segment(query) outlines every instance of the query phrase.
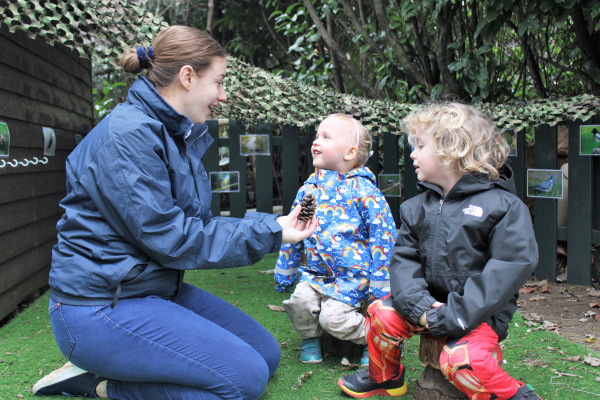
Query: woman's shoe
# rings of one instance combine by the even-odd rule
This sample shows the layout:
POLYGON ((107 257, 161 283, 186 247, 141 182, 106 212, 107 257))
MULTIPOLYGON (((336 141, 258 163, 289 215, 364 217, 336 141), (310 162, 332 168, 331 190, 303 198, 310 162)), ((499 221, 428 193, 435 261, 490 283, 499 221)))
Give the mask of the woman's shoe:
POLYGON ((320 336, 315 338, 305 339, 302 341, 300 358, 303 363, 322 363, 321 340, 320 336))
POLYGON ((68 362, 60 368, 52 372, 41 379, 32 387, 32 392, 35 396, 54 395, 61 395, 75 397, 81 397, 96 398, 96 386, 106 378, 98 377, 76 366, 70 362, 68 362))

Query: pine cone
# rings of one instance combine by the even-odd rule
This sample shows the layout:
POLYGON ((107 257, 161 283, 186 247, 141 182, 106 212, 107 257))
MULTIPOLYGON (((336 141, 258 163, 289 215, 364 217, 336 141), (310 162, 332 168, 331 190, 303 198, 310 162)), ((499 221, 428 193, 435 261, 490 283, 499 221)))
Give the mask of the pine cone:
POLYGON ((316 197, 312 194, 308 194, 303 197, 301 204, 301 210, 298 219, 302 221, 310 220, 313 216, 315 212, 316 208, 316 197))

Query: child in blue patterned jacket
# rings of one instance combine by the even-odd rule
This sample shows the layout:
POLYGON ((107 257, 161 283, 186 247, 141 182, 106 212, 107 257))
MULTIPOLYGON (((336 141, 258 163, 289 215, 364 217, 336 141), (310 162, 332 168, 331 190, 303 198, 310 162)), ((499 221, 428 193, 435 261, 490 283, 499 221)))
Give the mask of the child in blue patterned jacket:
MULTIPOLYGON (((312 236, 296 244, 282 244, 275 270, 276 289, 281 292, 288 292, 298 277, 298 283, 290 298, 283 302, 284 309, 302 340, 301 362, 318 363, 322 361, 321 338, 324 330, 339 339, 365 345, 365 317, 361 310, 373 300, 389 294, 389 268, 390 254, 397 236, 395 224, 388 203, 376 185, 374 174, 364 166, 370 155, 372 140, 367 130, 355 119, 344 114, 332 114, 321 122, 311 148, 315 173, 310 176, 299 190, 294 203, 294 207, 308 194, 313 194, 316 199, 316 213, 318 225, 312 236)), ((360 364, 368 364, 368 347, 365 346, 360 364)))

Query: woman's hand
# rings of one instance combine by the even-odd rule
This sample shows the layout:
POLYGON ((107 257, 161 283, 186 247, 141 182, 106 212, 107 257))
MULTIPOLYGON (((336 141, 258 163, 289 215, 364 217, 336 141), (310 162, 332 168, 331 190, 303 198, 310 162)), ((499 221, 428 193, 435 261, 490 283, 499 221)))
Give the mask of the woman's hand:
POLYGON ((303 221, 297 220, 301 210, 301 205, 297 205, 292 212, 286 216, 277 217, 277 221, 282 227, 282 242, 287 243, 296 243, 312 235, 317 225, 316 216, 307 221, 303 221))

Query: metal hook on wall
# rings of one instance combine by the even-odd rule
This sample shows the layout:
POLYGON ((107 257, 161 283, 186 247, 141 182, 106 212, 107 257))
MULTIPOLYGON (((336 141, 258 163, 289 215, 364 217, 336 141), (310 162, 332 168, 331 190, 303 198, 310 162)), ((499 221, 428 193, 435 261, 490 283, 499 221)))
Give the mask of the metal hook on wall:
POLYGON ((18 160, 14 159, 13 160, 12 162, 8 162, 6 163, 12 167, 17 167, 19 164, 18 160))

